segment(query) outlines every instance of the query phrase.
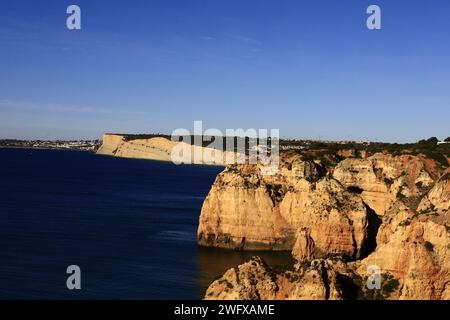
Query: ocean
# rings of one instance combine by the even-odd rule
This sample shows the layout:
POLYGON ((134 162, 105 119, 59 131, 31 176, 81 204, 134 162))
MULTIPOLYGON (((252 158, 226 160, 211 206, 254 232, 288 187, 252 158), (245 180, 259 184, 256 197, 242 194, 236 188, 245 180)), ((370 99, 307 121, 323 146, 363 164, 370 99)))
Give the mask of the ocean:
POLYGON ((199 247, 196 243, 196 231, 202 203, 221 167, 178 165, 164 162, 106 157, 87 152, 50 150, 10 149, 0 149, 0 299, 202 299, 208 285, 226 270, 243 262, 255 254, 262 256, 269 264, 285 263, 289 258, 289 253, 259 252, 241 252, 212 248, 199 247), (69 265, 78 265, 81 270, 81 290, 69 290, 65 284, 69 275, 65 272, 69 265))

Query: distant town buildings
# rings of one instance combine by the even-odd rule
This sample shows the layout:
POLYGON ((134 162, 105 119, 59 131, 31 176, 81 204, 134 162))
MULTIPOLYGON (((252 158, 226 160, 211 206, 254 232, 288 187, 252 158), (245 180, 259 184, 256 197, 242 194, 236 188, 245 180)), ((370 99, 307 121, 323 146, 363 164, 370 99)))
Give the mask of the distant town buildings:
POLYGON ((13 148, 22 148, 45 149, 64 149, 69 150, 92 151, 96 151, 101 144, 101 140, 73 140, 69 141, 59 140, 24 140, 8 139, 0 140, 0 147, 13 148))

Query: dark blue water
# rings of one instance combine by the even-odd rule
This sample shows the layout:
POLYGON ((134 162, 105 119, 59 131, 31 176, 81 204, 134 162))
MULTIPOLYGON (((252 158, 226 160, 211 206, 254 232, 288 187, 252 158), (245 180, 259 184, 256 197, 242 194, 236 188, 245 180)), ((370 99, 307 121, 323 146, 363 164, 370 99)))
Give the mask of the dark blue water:
MULTIPOLYGON (((170 163, 106 157, 83 152, 15 149, 0 149, 0 299, 56 299, 60 298, 93 299, 195 299, 202 298, 207 285, 226 270, 242 262, 254 253, 248 252, 244 253, 215 249, 201 248, 196 245, 196 231, 202 202, 215 178, 222 168, 207 166, 177 166, 170 163), (78 265, 81 269, 81 290, 68 290, 66 286, 66 268, 70 265, 78 265)), ((287 254, 264 253, 264 257, 271 263, 281 263, 287 260, 287 254)))

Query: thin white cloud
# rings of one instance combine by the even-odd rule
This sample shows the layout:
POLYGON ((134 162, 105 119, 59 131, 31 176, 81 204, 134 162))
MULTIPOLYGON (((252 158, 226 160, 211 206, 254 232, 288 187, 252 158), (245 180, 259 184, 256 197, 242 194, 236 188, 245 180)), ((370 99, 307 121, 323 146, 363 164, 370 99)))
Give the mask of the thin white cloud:
POLYGON ((141 116, 145 115, 149 115, 152 113, 139 110, 131 109, 120 109, 112 108, 96 107, 84 105, 72 105, 50 104, 46 104, 23 101, 0 100, 0 108, 7 109, 35 110, 38 111, 47 111, 69 113, 84 113, 109 114, 130 115, 141 116))
POLYGON ((242 42, 253 45, 259 46, 263 44, 262 41, 250 37, 239 35, 230 35, 229 37, 240 42, 242 42))

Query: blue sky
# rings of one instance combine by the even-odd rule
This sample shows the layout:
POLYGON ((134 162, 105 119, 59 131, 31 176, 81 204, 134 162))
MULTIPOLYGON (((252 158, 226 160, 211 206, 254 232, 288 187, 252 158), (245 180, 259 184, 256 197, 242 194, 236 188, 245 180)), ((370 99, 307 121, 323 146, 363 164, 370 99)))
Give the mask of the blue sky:
POLYGON ((421 1, 343 0, 292 0, 149 0, 145 1, 55 0, 42 1, 2 0, 0 4, 0 138, 99 138, 103 132, 170 132, 178 127, 192 130, 194 120, 202 120, 206 128, 279 128, 282 137, 333 139, 363 139, 404 142, 432 136, 444 138, 450 135, 450 2, 446 0, 421 1), (82 13, 82 31, 69 31, 66 27, 66 7, 71 4, 80 5, 82 13), (366 28, 366 8, 371 4, 378 4, 382 10, 382 30, 372 32, 366 28))

